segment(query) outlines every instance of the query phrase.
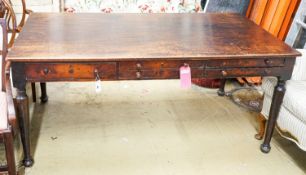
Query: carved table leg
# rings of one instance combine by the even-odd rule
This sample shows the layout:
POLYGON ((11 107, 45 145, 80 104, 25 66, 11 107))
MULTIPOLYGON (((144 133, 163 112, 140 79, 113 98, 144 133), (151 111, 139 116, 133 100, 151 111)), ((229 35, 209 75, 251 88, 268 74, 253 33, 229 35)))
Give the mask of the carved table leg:
POLYGON ((225 87, 226 79, 221 79, 221 83, 218 91, 217 92, 218 95, 220 96, 224 96, 225 94, 225 90, 224 92, 225 87))
POLYGON ((28 97, 26 93, 25 87, 23 88, 17 89, 17 94, 16 101, 17 105, 16 105, 18 113, 18 117, 20 130, 22 145, 23 143, 24 158, 23 163, 25 167, 30 167, 32 166, 34 162, 31 156, 30 149, 30 131, 29 114, 29 110, 28 97))
POLYGON ((285 81, 283 80, 278 79, 278 82, 274 90, 272 101, 270 109, 269 117, 266 130, 264 141, 262 145, 261 146, 261 151, 265 153, 267 153, 270 151, 271 147, 270 148, 270 143, 272 136, 276 123, 279 112, 283 99, 285 91, 285 81))
POLYGON ((40 83, 41 91, 41 101, 42 103, 46 103, 48 100, 47 92, 46 87, 46 83, 40 83))
POLYGON ((258 119, 259 127, 258 132, 255 136, 256 139, 261 140, 262 140, 263 137, 265 133, 266 124, 266 120, 264 116, 260 113, 257 117, 258 119))

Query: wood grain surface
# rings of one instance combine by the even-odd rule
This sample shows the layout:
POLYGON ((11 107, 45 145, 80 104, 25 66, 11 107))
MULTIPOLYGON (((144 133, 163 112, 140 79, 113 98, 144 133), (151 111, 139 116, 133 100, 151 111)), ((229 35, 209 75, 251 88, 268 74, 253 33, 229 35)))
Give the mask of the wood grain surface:
POLYGON ((75 14, 53 13, 33 13, 30 17, 8 56, 8 60, 15 62, 56 62, 79 61, 112 61, 146 59, 181 59, 202 60, 208 58, 220 59, 270 57, 278 57, 282 56, 291 57, 299 56, 299 53, 285 44, 244 17, 234 14, 217 14, 213 13, 201 14, 99 14, 89 13, 75 14))

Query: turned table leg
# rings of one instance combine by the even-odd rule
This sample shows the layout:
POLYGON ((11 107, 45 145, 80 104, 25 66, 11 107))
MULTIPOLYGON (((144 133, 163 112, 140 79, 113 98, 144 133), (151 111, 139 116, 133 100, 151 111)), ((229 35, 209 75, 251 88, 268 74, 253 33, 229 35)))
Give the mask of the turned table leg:
POLYGON ((16 105, 18 113, 18 117, 20 129, 21 139, 23 146, 24 154, 24 158, 23 163, 25 167, 29 167, 33 165, 33 160, 31 156, 30 149, 30 132, 29 113, 29 108, 28 97, 26 93, 25 87, 21 89, 17 89, 17 94, 16 101, 17 105, 16 105))
POLYGON ((225 87, 226 79, 221 79, 221 83, 219 88, 217 92, 218 95, 220 96, 224 96, 225 94, 225 90, 224 92, 225 87))
POLYGON ((274 90, 272 101, 270 109, 269 117, 265 134, 265 136, 263 144, 261 146, 261 151, 265 153, 267 153, 270 151, 271 147, 270 148, 270 143, 272 136, 276 123, 279 112, 283 99, 285 91, 285 81, 283 80, 278 79, 278 82, 274 90))
POLYGON ((41 102, 44 103, 46 103, 48 100, 47 91, 46 87, 46 83, 40 83, 41 91, 41 95, 40 99, 41 97, 41 102))
POLYGON ((17 89, 16 104, 17 115, 19 123, 20 133, 23 149, 24 154, 24 158, 23 163, 25 167, 30 167, 32 166, 34 162, 30 151, 30 131, 29 110, 29 102, 28 97, 26 91, 26 82, 25 69, 25 65, 22 63, 13 63, 12 66, 13 83, 15 88, 17 89))

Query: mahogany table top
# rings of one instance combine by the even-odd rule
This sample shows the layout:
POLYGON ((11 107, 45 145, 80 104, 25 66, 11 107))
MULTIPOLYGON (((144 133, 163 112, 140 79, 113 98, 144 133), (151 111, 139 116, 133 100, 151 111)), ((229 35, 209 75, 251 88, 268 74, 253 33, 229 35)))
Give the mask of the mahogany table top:
POLYGON ((258 26, 246 18, 236 14, 216 14, 212 13, 188 14, 113 14, 91 13, 70 14, 64 13, 33 13, 29 18, 23 30, 17 39, 14 46, 9 53, 8 60, 15 62, 55 62, 78 61, 110 61, 114 60, 118 61, 122 60, 173 59, 188 59, 193 60, 204 59, 221 59, 271 57, 297 57, 299 53, 258 26))

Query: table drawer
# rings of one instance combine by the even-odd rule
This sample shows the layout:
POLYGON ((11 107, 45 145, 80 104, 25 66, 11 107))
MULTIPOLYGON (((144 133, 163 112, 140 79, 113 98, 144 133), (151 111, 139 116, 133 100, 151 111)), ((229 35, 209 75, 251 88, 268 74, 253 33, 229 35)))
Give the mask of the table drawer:
POLYGON ((205 72, 205 77, 214 78, 230 78, 239 77, 244 76, 242 77, 251 76, 277 76, 282 74, 283 70, 283 68, 281 67, 274 67, 272 68, 241 68, 215 69, 206 69, 205 72))
POLYGON ((225 60, 214 60, 208 61, 206 67, 209 68, 214 68, 231 67, 281 67, 285 65, 286 58, 279 59, 275 58, 267 58, 265 59, 249 59, 225 60))
MULTIPOLYGON (((164 68, 164 69, 144 70, 134 70, 120 71, 119 74, 119 79, 122 80, 135 80, 140 79, 138 80, 153 79, 175 79, 179 78, 179 68, 175 69, 171 68, 164 68)), ((204 69, 196 68, 192 69, 191 70, 192 78, 198 78, 203 77, 204 73, 204 69)))
POLYGON ((192 77, 202 77, 204 73, 204 68, 205 66, 204 61, 195 61, 197 60, 192 61, 176 60, 172 60, 170 61, 138 61, 120 62, 119 65, 119 79, 123 80, 134 79, 172 79, 179 78, 179 68, 185 64, 187 64, 191 67, 192 77))
POLYGON ((134 70, 155 70, 172 68, 177 69, 181 67, 182 65, 187 64, 192 68, 204 68, 204 61, 188 61, 178 60, 174 60, 172 61, 138 61, 120 62, 119 65, 119 71, 134 70))
POLYGON ((65 63, 62 64, 58 63, 46 63, 42 64, 34 63, 26 64, 26 70, 27 80, 31 81, 35 81, 39 80, 43 81, 62 80, 60 81, 67 80, 65 81, 80 80, 94 80, 98 74, 101 80, 112 80, 116 79, 116 62, 106 62, 104 63, 88 63, 84 64, 80 63, 73 63, 69 64, 65 63))

